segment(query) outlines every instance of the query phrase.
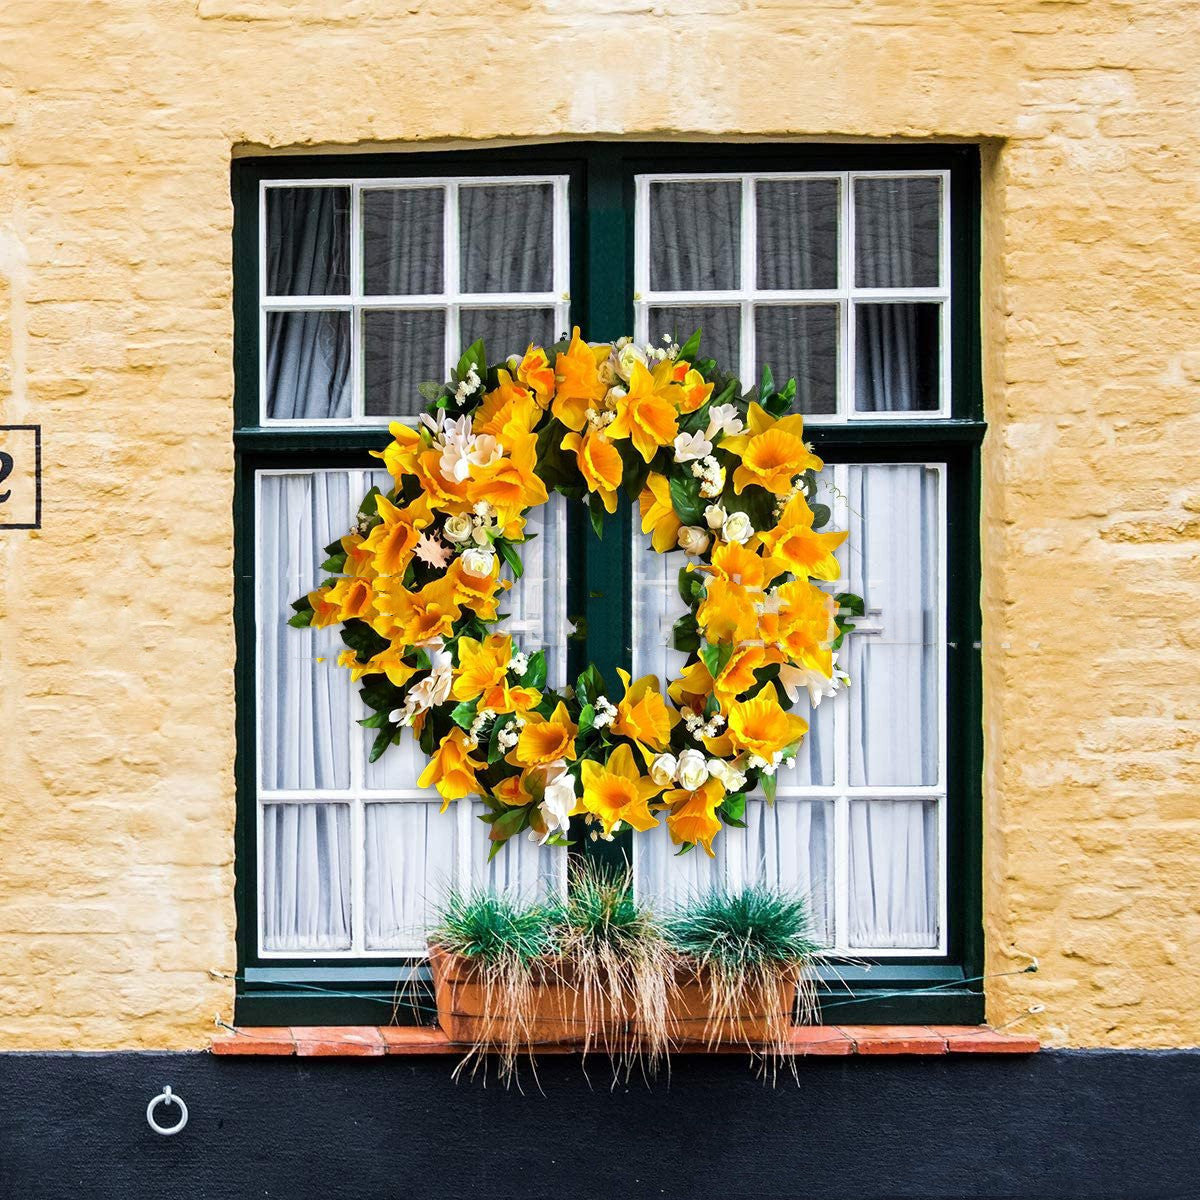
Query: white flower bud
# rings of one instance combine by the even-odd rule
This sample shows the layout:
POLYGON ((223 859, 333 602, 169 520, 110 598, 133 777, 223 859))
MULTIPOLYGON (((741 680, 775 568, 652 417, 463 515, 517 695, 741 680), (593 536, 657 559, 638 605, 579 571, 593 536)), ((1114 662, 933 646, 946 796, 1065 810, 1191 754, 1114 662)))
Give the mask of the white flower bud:
POLYGON ((700 751, 693 749, 687 749, 681 754, 678 761, 677 774, 680 785, 687 790, 695 790, 703 786, 710 776, 704 755, 700 751))
POLYGON ((677 545, 688 554, 697 557, 703 554, 710 544, 710 535, 703 529, 698 526, 682 526, 679 530, 677 536, 677 545))
POLYGON ((704 511, 704 518, 709 529, 715 531, 720 530, 727 518, 727 513, 723 506, 719 505, 708 505, 704 511))
POLYGON ((660 786, 665 786, 674 781, 677 764, 675 756, 669 753, 664 753, 655 758, 650 767, 650 776, 653 782, 660 786))
POLYGON ((753 525, 748 515, 744 512, 736 511, 727 516, 722 526, 721 535, 728 542, 745 543, 754 533, 753 525))

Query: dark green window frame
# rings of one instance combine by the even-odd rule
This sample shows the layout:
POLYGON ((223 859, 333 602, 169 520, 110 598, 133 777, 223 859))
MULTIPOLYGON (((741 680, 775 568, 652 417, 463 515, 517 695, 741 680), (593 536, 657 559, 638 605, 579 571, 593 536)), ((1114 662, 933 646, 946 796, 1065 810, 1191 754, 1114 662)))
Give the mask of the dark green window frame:
MULTIPOLYGON (((984 1015, 981 871, 980 450, 984 434, 979 313, 979 156, 977 147, 962 145, 830 145, 594 142, 566 145, 412 154, 243 158, 232 166, 235 353, 235 594, 237 726, 236 894, 238 958, 235 1021, 245 1025, 390 1023, 398 984, 412 982, 415 995, 426 989, 427 970, 412 959, 259 959, 257 948, 253 475, 261 468, 372 465, 368 453, 386 442, 386 426, 327 429, 262 428, 259 422, 258 306, 259 184, 264 179, 454 175, 551 172, 570 176, 571 318, 594 340, 611 339, 633 330, 633 179, 639 172, 948 170, 950 183, 951 323, 950 415, 944 418, 811 427, 810 437, 827 463, 927 461, 945 464, 947 487, 947 954, 830 965, 821 993, 822 1019, 832 1023, 977 1023, 984 1015)), ((569 518, 569 613, 586 616, 587 639, 570 644, 572 672, 592 660, 610 680, 629 658, 632 636, 630 608, 610 600, 630 593, 632 522, 625 502, 602 542, 588 531, 582 507, 569 518)), ((583 842, 584 853, 622 855, 628 844, 583 842)), ((402 1007, 393 1018, 408 1023, 421 1018, 402 1007)))

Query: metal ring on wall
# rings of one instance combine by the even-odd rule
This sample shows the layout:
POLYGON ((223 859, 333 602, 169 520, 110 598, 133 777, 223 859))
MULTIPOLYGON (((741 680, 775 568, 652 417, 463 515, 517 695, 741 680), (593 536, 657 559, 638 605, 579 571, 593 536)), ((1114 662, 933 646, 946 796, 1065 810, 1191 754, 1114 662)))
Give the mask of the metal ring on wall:
POLYGON ((146 1110, 146 1119, 151 1128, 157 1133, 163 1136, 172 1136, 182 1131, 187 1124, 189 1115, 187 1107, 182 1098, 174 1094, 170 1086, 165 1086, 163 1092, 153 1098, 149 1103, 146 1110), (172 1127, 167 1127, 159 1124, 155 1118, 155 1110, 160 1104, 171 1105, 178 1105, 181 1111, 181 1115, 177 1124, 172 1127))

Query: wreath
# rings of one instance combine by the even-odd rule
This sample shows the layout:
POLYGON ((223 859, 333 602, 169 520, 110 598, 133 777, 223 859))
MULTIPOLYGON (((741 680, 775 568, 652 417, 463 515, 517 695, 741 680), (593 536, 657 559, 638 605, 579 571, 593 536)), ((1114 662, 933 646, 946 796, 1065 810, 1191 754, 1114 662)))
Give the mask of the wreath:
POLYGON ((791 761, 809 726, 792 708, 805 692, 814 706, 849 680, 837 666, 837 651, 862 600, 818 586, 840 574, 834 553, 847 534, 825 530, 831 510, 816 499, 821 461, 804 441, 802 416, 791 413, 795 381, 777 391, 769 368, 751 392, 699 352, 699 330, 684 344, 586 343, 576 327, 569 340, 488 365, 482 340, 468 347, 448 383, 420 386, 427 404, 415 428, 393 422, 390 445, 378 453, 395 485, 389 493, 372 486, 350 532, 326 548, 323 585, 294 602, 294 627, 341 625, 341 655, 372 714, 359 723, 377 731, 369 756, 374 762, 410 728, 429 760, 417 784, 436 787, 445 803, 470 796, 482 799, 494 854, 508 838, 527 829, 541 844, 567 845, 572 818, 583 817, 592 838, 665 825, 680 854, 700 844, 708 854, 723 825, 742 827, 747 795, 757 787, 773 802, 777 768, 791 761), (547 687, 544 651, 526 655, 501 631, 502 564, 519 580, 527 514, 555 492, 587 504, 598 537, 622 487, 636 501, 654 552, 683 552, 678 589, 689 610, 674 626, 673 645, 688 655, 684 671, 663 689, 655 675, 633 680, 621 670, 622 695, 611 695, 594 664, 563 689, 547 687))

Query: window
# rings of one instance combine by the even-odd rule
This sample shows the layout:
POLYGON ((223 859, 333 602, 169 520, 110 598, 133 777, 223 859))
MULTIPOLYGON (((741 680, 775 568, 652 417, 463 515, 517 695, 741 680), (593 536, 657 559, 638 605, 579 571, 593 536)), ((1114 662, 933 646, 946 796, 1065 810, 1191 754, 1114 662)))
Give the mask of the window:
MULTIPOLYGON (((668 899, 714 882, 766 881, 805 890, 827 952, 827 1019, 966 1021, 981 1019, 979 906, 978 447, 983 432, 978 379, 978 156, 969 147, 591 146, 371 157, 243 160, 234 165, 237 358, 239 729, 239 1021, 386 1021, 396 982, 420 971, 427 910, 449 883, 488 882, 540 894, 564 886, 564 855, 515 840, 489 865, 483 828, 466 803, 439 817, 437 796, 415 788, 421 758, 412 746, 369 765, 357 689, 332 664, 340 645, 332 633, 286 629, 287 601, 316 584, 324 545, 343 533, 372 477, 388 419, 415 415, 419 381, 443 377, 466 342, 483 335, 493 358, 580 325, 590 338, 704 329, 705 349, 752 381, 766 362, 779 380, 794 375, 812 439, 827 463, 836 523, 851 529, 842 572, 869 610, 845 649, 850 693, 817 709, 799 761, 780 778, 777 804, 751 801, 745 831, 725 830, 714 861, 697 851, 678 859, 666 835, 628 845, 581 842, 579 853, 629 856, 641 893, 668 899)), ((627 504, 597 541, 582 514, 555 500, 525 555, 526 575, 512 597, 510 626, 528 648, 544 647, 559 680, 593 660, 614 685, 617 665, 671 676, 683 658, 669 648, 680 556, 651 554, 627 504)))

